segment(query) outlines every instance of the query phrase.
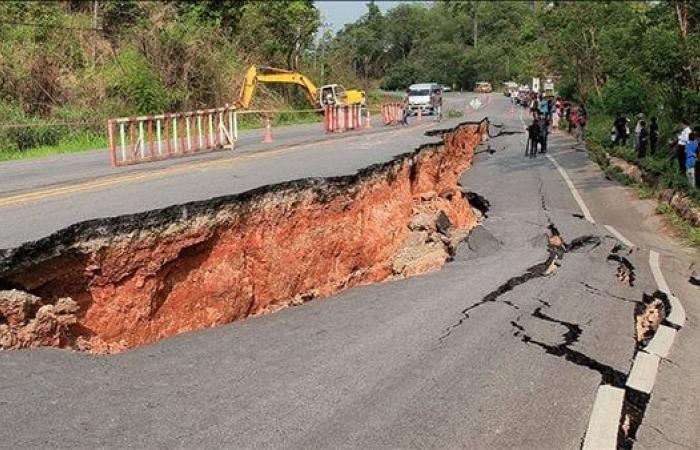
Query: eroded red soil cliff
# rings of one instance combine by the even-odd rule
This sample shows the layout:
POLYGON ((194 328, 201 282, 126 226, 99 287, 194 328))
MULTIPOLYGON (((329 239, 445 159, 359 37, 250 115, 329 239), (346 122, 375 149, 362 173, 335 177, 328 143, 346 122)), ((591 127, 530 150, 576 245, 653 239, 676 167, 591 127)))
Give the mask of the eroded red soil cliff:
POLYGON ((372 166, 353 176, 325 179, 308 179, 262 188, 238 195, 171 207, 156 211, 77 224, 42 240, 0 252, 0 282, 5 289, 15 288, 29 295, 27 305, 12 304, 23 312, 22 320, 11 319, 0 309, 0 349, 48 345, 110 354, 187 331, 216 326, 331 294, 353 286, 422 273, 440 268, 449 258, 453 248, 477 222, 475 216, 458 183, 460 174, 471 165, 474 150, 488 126, 486 122, 464 124, 435 137, 442 142, 425 146, 385 164, 372 166), (38 319, 55 325, 40 335, 35 333, 38 319), (46 318, 57 310, 74 317, 46 318))

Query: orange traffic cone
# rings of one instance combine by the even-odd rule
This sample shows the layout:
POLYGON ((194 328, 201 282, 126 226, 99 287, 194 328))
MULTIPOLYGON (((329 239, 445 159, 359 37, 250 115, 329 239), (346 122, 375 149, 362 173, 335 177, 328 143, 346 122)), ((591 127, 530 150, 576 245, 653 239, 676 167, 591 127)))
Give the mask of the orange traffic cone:
POLYGON ((269 116, 266 117, 266 122, 264 138, 263 137, 262 143, 273 143, 273 140, 271 130, 271 121, 269 116))
POLYGON ((372 127, 371 118, 371 114, 369 108, 367 108, 366 123, 365 128, 367 129, 371 129, 372 127))

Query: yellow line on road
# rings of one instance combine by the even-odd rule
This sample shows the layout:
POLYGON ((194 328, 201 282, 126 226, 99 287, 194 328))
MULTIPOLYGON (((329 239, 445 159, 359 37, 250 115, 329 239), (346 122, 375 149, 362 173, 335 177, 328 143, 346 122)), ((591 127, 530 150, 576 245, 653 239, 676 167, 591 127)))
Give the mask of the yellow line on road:
MULTIPOLYGON (((325 139, 320 141, 303 144, 299 144, 267 151, 263 151, 249 154, 239 154, 231 158, 219 159, 212 161, 201 161, 150 171, 146 173, 130 174, 112 176, 70 185, 43 189, 9 196, 0 199, 0 208, 37 201, 52 197, 99 189, 115 185, 128 183, 140 180, 146 180, 196 170, 235 164, 244 161, 260 159, 332 142, 337 139, 325 139)), ((418 126, 390 131, 383 136, 391 136, 420 128, 426 128, 427 123, 418 126)), ((366 134, 359 134, 353 137, 373 136, 366 134)))

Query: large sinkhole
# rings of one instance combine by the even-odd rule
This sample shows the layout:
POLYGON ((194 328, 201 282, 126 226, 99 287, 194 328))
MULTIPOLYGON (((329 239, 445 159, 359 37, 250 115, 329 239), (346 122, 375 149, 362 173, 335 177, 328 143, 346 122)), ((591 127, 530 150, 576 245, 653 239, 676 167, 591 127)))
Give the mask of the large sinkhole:
POLYGON ((305 179, 256 189, 242 194, 185 204, 148 212, 79 223, 40 240, 0 252, 0 349, 52 346, 99 353, 115 353, 187 331, 216 326, 329 295, 352 286, 403 277, 438 269, 449 259, 455 246, 476 223, 476 217, 458 182, 461 173, 471 165, 475 148, 488 130, 488 122, 468 123, 435 134, 437 141, 347 177, 305 179))

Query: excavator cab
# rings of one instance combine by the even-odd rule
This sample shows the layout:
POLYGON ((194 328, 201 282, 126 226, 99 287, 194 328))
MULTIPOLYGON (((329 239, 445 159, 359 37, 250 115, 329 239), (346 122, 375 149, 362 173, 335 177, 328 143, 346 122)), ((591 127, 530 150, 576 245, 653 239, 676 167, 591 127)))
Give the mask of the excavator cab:
POLYGON ((322 86, 320 90, 320 94, 319 98, 321 106, 330 105, 341 105, 346 104, 346 93, 344 87, 340 85, 336 84, 322 86))
POLYGON ((354 105, 358 104, 364 107, 366 102, 365 97, 365 92, 360 90, 347 90, 341 85, 335 84, 321 86, 319 99, 321 106, 330 105, 354 105))

